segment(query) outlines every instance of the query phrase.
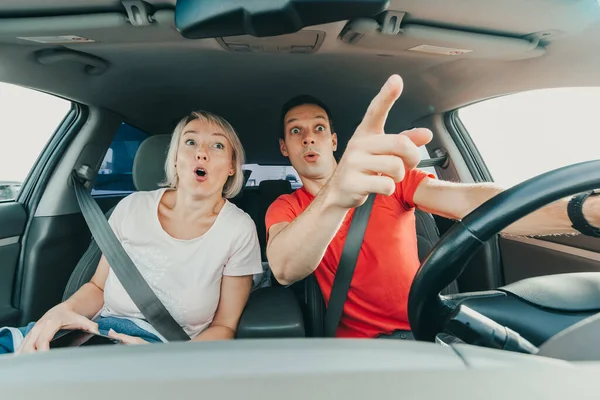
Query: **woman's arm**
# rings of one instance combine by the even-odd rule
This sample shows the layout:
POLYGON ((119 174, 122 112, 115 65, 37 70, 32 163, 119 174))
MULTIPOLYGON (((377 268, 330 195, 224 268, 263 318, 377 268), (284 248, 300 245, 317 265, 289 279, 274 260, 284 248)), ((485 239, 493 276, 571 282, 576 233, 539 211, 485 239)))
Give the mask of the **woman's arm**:
POLYGON ((109 265, 104 256, 102 256, 95 273, 90 282, 85 284, 68 299, 63 304, 72 311, 88 318, 95 316, 102 307, 104 303, 104 288, 109 272, 109 265))
POLYGON ((224 340, 234 339, 237 329, 238 323, 247 301, 252 287, 253 278, 251 274, 244 276, 223 276, 221 286, 221 293, 219 302, 215 316, 210 326, 192 341, 224 340))

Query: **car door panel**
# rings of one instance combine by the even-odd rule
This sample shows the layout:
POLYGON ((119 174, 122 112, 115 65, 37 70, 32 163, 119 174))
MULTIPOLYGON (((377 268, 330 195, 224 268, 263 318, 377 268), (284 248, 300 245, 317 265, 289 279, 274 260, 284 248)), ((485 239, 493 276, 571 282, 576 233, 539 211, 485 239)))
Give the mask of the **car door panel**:
POLYGON ((25 253, 24 264, 28 266, 23 275, 20 296, 21 302, 19 306, 21 313, 19 324, 25 324, 39 318, 51 307, 59 303, 62 299, 64 289, 75 267, 91 241, 91 235, 83 217, 81 213, 48 217, 37 217, 33 218, 25 243, 25 253))
POLYGON ((588 236, 582 235, 574 235, 576 236, 568 235, 561 236, 546 236, 539 239, 554 243, 561 244, 565 245, 598 253, 600 253, 600 238, 596 238, 588 236))
MULTIPOLYGON (((462 273, 457 279, 458 287, 461 292, 470 292, 490 290, 496 288, 501 285, 502 280, 500 268, 500 260, 498 244, 498 239, 495 237, 482 245, 482 246, 467 263, 462 273)), ((457 222, 438 216, 434 216, 441 236, 457 222)))
POLYGON ((525 237, 501 237, 499 240, 502 260, 505 284, 509 284, 526 278, 545 275, 575 272, 600 272, 600 253, 551 241, 525 237))
POLYGON ((12 297, 19 256, 20 244, 20 237, 23 233, 26 222, 26 213, 22 204, 15 202, 0 203, 0 206, 0 240, 0 326, 10 324, 15 321, 18 315, 18 311, 13 305, 12 297))

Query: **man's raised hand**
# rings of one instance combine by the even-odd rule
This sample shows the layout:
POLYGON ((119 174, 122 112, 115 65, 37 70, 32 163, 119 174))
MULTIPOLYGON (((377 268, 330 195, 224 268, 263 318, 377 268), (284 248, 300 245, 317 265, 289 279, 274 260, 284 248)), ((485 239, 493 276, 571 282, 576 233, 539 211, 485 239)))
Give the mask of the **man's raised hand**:
POLYGON ((388 80, 377 95, 372 100, 361 123, 348 143, 346 150, 328 185, 333 204, 343 208, 352 208, 362 205, 370 193, 376 193, 390 195, 394 192, 396 184, 403 179, 407 171, 415 169, 420 160, 420 154, 419 147, 428 143, 432 137, 432 132, 424 128, 418 128, 397 134, 386 135, 384 129, 388 114, 395 102, 399 97, 403 88, 402 79, 397 75, 393 75, 388 80))

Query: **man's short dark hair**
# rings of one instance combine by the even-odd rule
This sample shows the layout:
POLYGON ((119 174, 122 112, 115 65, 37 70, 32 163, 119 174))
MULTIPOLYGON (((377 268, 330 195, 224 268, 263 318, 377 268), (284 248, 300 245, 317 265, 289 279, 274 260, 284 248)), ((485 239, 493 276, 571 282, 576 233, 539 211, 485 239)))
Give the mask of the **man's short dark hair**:
POLYGON ((281 124, 282 128, 280 138, 285 140, 285 117, 288 112, 292 109, 299 106, 304 105, 315 105, 323 109, 325 112, 329 121, 329 125, 331 133, 334 133, 333 122, 331 113, 328 107, 322 101, 315 97, 310 95, 300 95, 294 97, 286 102, 282 107, 281 120, 281 124))

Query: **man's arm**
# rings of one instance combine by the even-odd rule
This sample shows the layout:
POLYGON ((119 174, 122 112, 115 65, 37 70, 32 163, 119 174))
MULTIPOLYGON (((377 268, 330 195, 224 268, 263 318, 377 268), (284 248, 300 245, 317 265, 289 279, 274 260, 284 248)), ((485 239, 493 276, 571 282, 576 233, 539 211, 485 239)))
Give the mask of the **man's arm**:
POLYGON ((309 275, 316 269, 324 255, 329 244, 340 227, 349 209, 334 206, 328 199, 329 188, 325 186, 319 193, 306 210, 290 223, 286 222, 277 223, 271 226, 268 233, 267 254, 269 265, 276 279, 283 285, 287 285, 304 278, 309 275))
MULTIPOLYGON (((425 178, 418 187, 415 193, 413 201, 418 208, 427 212, 451 219, 460 220, 482 204, 504 190, 493 183, 464 184, 425 178)), ((567 212, 567 206, 569 199, 562 199, 539 209, 507 227, 502 232, 510 235, 537 236, 556 234, 577 234, 578 232, 572 228, 567 212)), ((588 197, 583 206, 583 213, 589 223, 595 226, 600 226, 600 197, 588 197)))

